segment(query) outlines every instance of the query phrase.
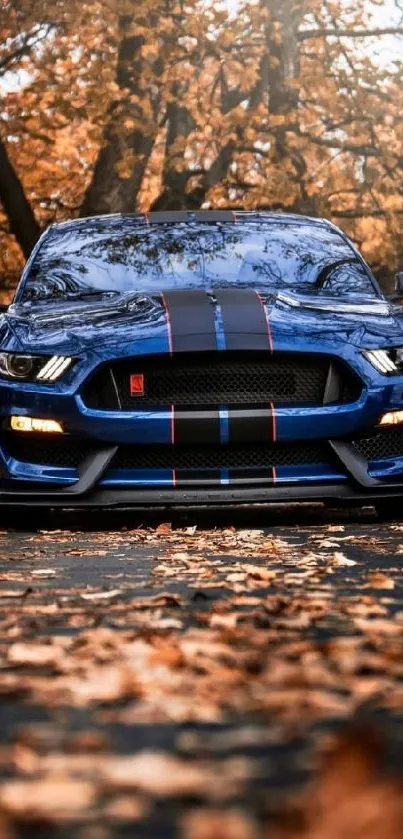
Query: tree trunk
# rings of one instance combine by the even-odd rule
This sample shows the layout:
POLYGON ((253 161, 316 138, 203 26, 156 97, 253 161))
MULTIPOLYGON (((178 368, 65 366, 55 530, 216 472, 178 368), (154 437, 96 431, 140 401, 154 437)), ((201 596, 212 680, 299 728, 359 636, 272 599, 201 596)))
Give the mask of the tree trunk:
MULTIPOLYGON (((120 19, 119 26, 122 36, 118 56, 116 80, 120 88, 125 91, 123 99, 112 103, 107 124, 104 131, 104 142, 101 148, 95 165, 92 179, 86 191, 80 211, 80 216, 117 212, 131 212, 135 210, 137 197, 157 134, 160 102, 160 88, 159 81, 162 70, 158 56, 153 63, 153 72, 154 84, 150 85, 145 77, 146 61, 142 55, 142 49, 147 42, 144 34, 125 37, 125 34, 133 24, 133 18, 125 16, 120 19)), ((157 21, 156 16, 145 22, 152 33, 157 21)))
POLYGON ((15 237, 25 257, 28 258, 40 234, 40 229, 31 206, 25 194, 23 186, 9 158, 5 144, 0 138, 0 199, 9 223, 10 230, 15 237))
MULTIPOLYGON (((257 80, 249 92, 247 113, 252 117, 255 111, 264 102, 270 114, 284 115, 297 108, 299 92, 295 85, 295 80, 300 74, 300 49, 297 37, 298 28, 302 17, 302 0, 284 0, 280 3, 276 0, 262 0, 262 4, 269 11, 264 33, 266 48, 261 58, 257 80), (273 20, 281 25, 281 40, 274 37, 273 20), (272 58, 277 59, 274 67, 272 58)), ((234 124, 234 132, 237 138, 232 138, 221 147, 210 168, 200 176, 196 185, 187 196, 186 206, 200 206, 207 198, 209 191, 227 176, 235 155, 244 145, 244 127, 234 124)), ((245 98, 245 93, 235 89, 226 89, 225 70, 223 68, 222 87, 222 114, 226 115, 245 98)), ((279 125, 275 130, 275 144, 277 161, 287 155, 287 130, 279 125)), ((301 174, 301 162, 299 158, 294 161, 299 177, 301 174)), ((292 153, 297 157, 297 152, 292 153)))
POLYGON ((178 103, 185 98, 183 92, 176 90, 177 99, 168 105, 167 114, 168 126, 167 130, 161 192, 152 205, 153 210, 191 209, 186 191, 188 180, 192 173, 183 167, 183 153, 185 144, 195 127, 195 123, 188 109, 178 103), (183 141, 183 147, 177 148, 178 141, 183 141))

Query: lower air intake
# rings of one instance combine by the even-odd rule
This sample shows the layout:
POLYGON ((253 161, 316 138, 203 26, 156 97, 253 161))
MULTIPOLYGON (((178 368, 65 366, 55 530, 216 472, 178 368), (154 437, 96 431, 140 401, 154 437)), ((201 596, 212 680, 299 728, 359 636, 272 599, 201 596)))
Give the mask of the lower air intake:
POLYGON ((331 452, 326 442, 310 443, 292 443, 257 445, 238 445, 197 447, 193 446, 180 447, 164 446, 120 446, 109 468, 118 469, 168 469, 172 470, 230 469, 261 468, 285 465, 294 466, 309 464, 327 464, 331 459, 331 452))
POLYGON ((354 447, 367 461, 377 460, 385 458, 403 457, 403 427, 399 426, 395 428, 386 429, 366 438, 358 439, 353 442, 354 447))

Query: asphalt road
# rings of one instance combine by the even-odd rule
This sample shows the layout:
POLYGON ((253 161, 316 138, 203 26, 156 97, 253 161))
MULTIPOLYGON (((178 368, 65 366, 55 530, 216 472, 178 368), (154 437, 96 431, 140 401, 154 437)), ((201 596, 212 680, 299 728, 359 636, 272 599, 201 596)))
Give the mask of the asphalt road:
POLYGON ((340 742, 374 744, 366 759, 393 777, 401 765, 403 736, 403 524, 380 525, 374 512, 322 512, 319 508, 304 507, 176 518, 162 517, 142 521, 132 513, 56 515, 39 531, 22 519, 14 529, 0 531, 0 839, 20 837, 102 839, 114 836, 162 839, 266 839, 317 835, 303 831, 299 810, 310 783, 319 785, 325 753, 340 742))

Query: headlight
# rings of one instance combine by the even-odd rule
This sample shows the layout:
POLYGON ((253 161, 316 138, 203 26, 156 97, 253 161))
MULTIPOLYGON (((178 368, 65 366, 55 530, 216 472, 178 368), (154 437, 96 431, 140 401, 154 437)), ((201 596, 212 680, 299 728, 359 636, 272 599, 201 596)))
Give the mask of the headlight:
POLYGON ((0 353, 0 376, 10 379, 30 382, 35 381, 55 381, 61 378, 61 377, 72 364, 73 358, 54 355, 53 357, 10 353, 0 353))
POLYGON ((373 350, 366 350, 362 352, 364 356, 380 373, 387 375, 395 375, 403 372, 403 348, 400 347, 396 348, 373 350))

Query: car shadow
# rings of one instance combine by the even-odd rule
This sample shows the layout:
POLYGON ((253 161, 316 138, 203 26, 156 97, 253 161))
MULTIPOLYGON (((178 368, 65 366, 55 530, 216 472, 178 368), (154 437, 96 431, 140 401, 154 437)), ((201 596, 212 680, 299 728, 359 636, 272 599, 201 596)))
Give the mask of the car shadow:
POLYGON ((201 508, 181 509, 171 508, 147 510, 120 509, 116 510, 111 509, 53 510, 45 509, 17 510, 4 508, 0 513, 0 527, 18 532, 70 530, 83 532, 131 530, 139 528, 156 528, 160 525, 168 523, 172 528, 195 527, 202 530, 227 527, 270 529, 274 527, 285 527, 324 526, 332 524, 346 524, 372 522, 378 518, 373 507, 340 507, 334 508, 319 504, 299 504, 277 504, 212 508, 201 508))

